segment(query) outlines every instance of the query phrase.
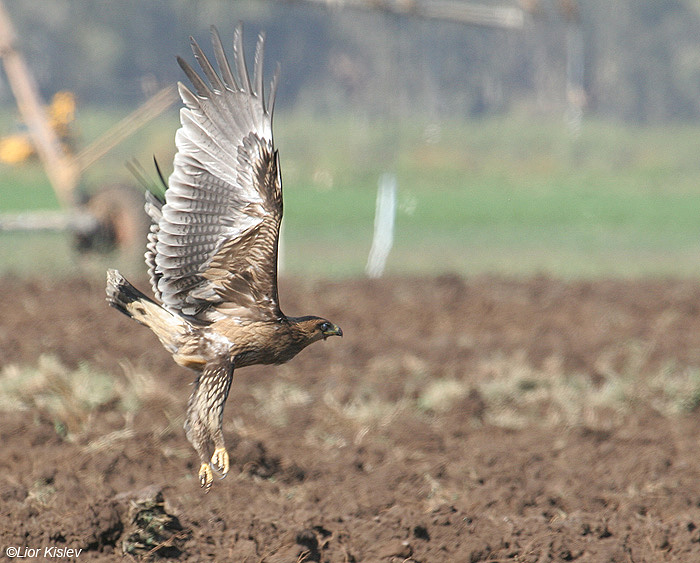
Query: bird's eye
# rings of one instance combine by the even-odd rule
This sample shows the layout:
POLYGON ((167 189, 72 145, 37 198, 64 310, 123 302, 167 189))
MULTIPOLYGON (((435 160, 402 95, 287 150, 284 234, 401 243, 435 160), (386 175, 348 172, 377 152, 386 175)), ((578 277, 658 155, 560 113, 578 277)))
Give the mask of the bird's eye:
POLYGON ((319 327, 322 332, 325 332, 331 329, 331 324, 328 322, 323 322, 319 327))

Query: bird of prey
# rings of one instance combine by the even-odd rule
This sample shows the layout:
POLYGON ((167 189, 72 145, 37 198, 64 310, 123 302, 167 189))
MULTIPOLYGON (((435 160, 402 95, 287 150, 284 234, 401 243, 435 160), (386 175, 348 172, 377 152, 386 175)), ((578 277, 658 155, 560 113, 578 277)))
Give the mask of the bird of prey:
POLYGON ((207 492, 212 485, 214 468, 223 478, 230 468, 222 430, 223 410, 235 369, 255 364, 282 364, 312 343, 342 334, 341 328, 318 316, 287 317, 279 307, 277 282, 278 241, 282 214, 282 189, 278 153, 273 144, 272 119, 279 64, 266 103, 263 86, 263 35, 258 36, 252 80, 248 72, 243 49, 241 24, 235 29, 233 45, 233 71, 216 28, 210 28, 217 72, 194 39, 190 37, 192 50, 206 81, 178 56, 178 62, 194 87, 194 92, 179 82, 179 93, 185 106, 180 111, 181 126, 175 136, 177 150, 164 197, 160 198, 146 191, 146 210, 152 221, 145 258, 155 299, 151 299, 133 286, 116 270, 107 271, 107 299, 110 305, 151 329, 179 365, 195 370, 197 375, 188 405, 185 426, 186 436, 200 457, 199 481, 207 492))

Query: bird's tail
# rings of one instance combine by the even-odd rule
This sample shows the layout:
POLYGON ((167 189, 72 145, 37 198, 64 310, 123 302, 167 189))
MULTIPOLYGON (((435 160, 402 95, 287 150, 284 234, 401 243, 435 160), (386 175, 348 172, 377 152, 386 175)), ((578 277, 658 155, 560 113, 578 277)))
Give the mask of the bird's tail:
POLYGON ((172 313, 145 295, 131 284, 116 270, 110 268, 107 272, 107 284, 106 288, 107 300, 111 306, 149 328, 156 334, 164 347, 172 353, 176 353, 190 331, 191 325, 182 317, 172 313))

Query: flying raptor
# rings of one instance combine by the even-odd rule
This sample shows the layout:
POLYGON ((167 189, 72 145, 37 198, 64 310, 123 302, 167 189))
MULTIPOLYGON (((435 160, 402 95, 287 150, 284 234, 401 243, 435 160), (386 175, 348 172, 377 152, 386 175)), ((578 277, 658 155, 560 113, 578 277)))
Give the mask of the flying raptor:
POLYGON ((266 103, 263 85, 263 35, 258 38, 251 82, 243 50, 241 24, 234 32, 232 70, 216 28, 210 28, 218 72, 191 37, 192 50, 206 81, 178 56, 178 62, 192 84, 194 92, 179 82, 179 92, 185 106, 180 111, 181 126, 175 136, 177 152, 163 199, 146 192, 146 210, 152 221, 145 258, 155 299, 151 299, 133 286, 116 270, 107 271, 107 299, 110 305, 151 329, 179 365, 196 370, 197 376, 187 409, 185 434, 200 457, 199 481, 208 492, 213 482, 213 468, 224 477, 230 468, 222 430, 223 411, 235 369, 255 364, 282 364, 312 343, 333 336, 342 336, 342 330, 332 322, 316 316, 288 317, 280 309, 277 285, 278 242, 282 215, 282 189, 278 153, 273 144, 272 119, 279 67, 274 76, 266 103))

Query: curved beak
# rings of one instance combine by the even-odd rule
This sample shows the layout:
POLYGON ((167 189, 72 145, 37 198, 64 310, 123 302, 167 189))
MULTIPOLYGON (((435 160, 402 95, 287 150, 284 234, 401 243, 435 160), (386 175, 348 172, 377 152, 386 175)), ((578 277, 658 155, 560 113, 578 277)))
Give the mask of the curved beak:
POLYGON ((342 329, 336 325, 331 325, 333 326, 329 329, 323 332, 324 339, 330 336, 338 336, 342 337, 343 335, 342 329))

